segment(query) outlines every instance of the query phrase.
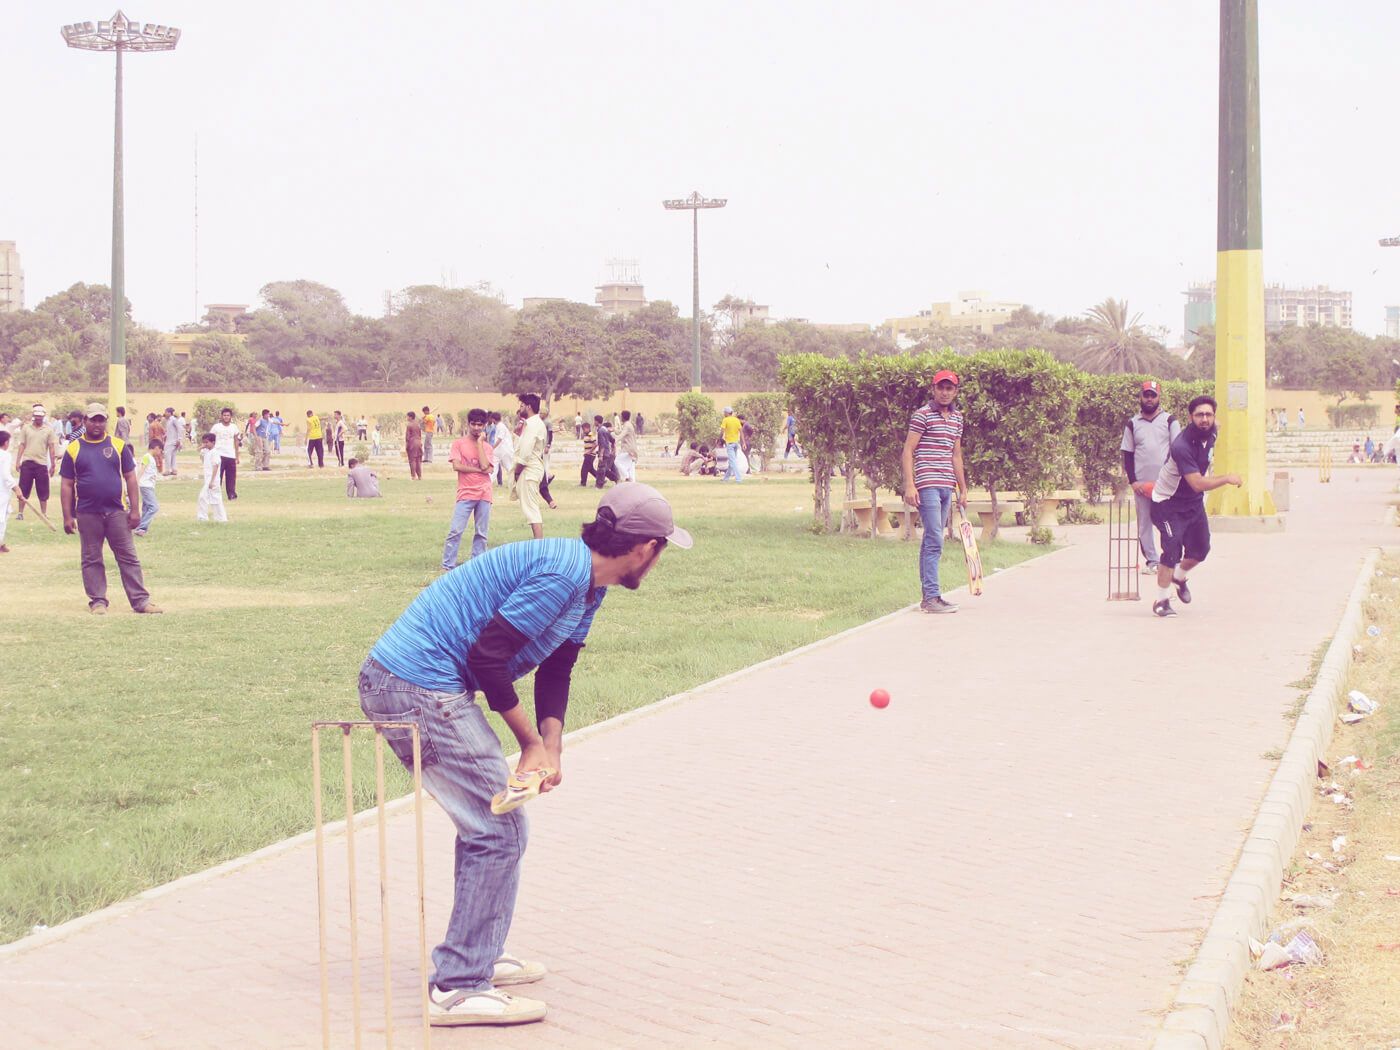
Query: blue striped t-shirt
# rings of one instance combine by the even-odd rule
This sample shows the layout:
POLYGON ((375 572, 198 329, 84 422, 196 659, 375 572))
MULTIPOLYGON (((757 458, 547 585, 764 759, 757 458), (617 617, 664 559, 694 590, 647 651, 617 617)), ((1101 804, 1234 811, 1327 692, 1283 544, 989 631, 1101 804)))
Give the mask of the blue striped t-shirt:
POLYGON ((426 689, 455 694, 478 688, 467 668, 467 653, 497 613, 530 640, 508 665, 513 680, 530 672, 566 641, 583 644, 607 588, 592 589, 592 554, 580 538, 512 542, 492 549, 445 574, 425 588, 376 643, 369 655, 393 675, 426 689))

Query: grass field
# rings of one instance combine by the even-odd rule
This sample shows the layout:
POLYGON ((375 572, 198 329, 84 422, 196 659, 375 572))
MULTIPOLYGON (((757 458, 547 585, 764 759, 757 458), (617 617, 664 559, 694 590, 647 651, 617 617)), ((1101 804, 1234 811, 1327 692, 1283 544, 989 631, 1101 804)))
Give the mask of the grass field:
MULTIPOLYGON (((167 615, 143 618, 130 613, 109 556, 110 615, 89 616, 79 574, 77 538, 51 534, 33 519, 11 524, 2 582, 12 622, 0 661, 6 687, 0 705, 0 801, 7 818, 0 829, 0 940, 13 940, 39 924, 51 925, 309 828, 309 721, 358 717, 357 669, 375 638, 436 574, 455 491, 443 465, 434 465, 420 484, 394 463, 380 468, 386 499, 346 501, 339 469, 312 478, 304 469, 243 476, 228 527, 194 522, 195 480, 179 479, 160 485, 161 513, 139 547, 148 588, 167 615)), ((891 611, 918 599, 915 543, 812 535, 809 483, 793 474, 735 486, 668 475, 656 479, 697 541, 693 551, 668 550, 640 591, 610 594, 576 673, 569 728, 604 719, 891 611)), ((561 510, 546 515, 547 534, 573 537, 596 505, 597 491, 579 489, 562 474, 555 486, 561 510)), ((517 508, 501 502, 490 525, 493 546, 529 537, 517 508)), ((983 552, 988 573, 1044 551, 1026 544, 996 543, 983 552)), ((960 551, 944 559, 945 588, 964 583, 960 551)))

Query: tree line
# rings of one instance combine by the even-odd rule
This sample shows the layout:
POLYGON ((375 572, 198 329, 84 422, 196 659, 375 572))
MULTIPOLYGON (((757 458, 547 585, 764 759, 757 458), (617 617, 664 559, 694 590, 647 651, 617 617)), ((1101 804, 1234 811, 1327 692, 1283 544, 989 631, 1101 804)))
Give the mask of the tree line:
MULTIPOLYGON (((338 291, 312 280, 285 280, 263 285, 256 308, 233 320, 210 312, 202 322, 178 329, 192 337, 189 354, 174 355, 162 333, 132 321, 132 304, 126 302, 128 382, 133 390, 317 389, 539 391, 549 402, 561 396, 597 399, 625 387, 635 391, 682 390, 691 386, 691 325, 672 302, 654 301, 633 314, 607 318, 587 304, 554 299, 518 312, 488 283, 469 288, 410 286, 389 297, 382 318, 354 314, 338 291)), ((963 355, 1005 347, 1042 350, 1056 360, 1091 374, 1150 374, 1166 380, 1214 378, 1214 332, 1204 327, 1186 358, 1169 352, 1122 300, 1107 298, 1077 317, 1055 317, 1023 306, 992 334, 964 328, 929 328, 910 346, 896 346, 888 330, 842 331, 798 321, 743 323, 742 300, 726 295, 700 323, 704 385, 712 389, 771 391, 780 388, 780 359, 809 354, 844 360, 949 351, 963 355)), ((33 309, 0 315, 0 385, 23 390, 95 390, 105 386, 110 347, 111 292, 106 286, 80 283, 45 299, 33 309)), ((1400 374, 1400 341, 1314 325, 1266 335, 1267 376, 1271 386, 1318 390, 1341 399, 1391 385, 1400 374)))

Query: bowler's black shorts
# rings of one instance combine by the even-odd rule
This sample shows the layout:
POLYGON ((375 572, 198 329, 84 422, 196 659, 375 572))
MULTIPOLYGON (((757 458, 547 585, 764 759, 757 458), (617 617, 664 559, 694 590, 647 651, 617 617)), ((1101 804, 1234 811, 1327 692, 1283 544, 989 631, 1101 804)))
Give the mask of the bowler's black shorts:
POLYGON ((1173 568, 1184 558, 1203 562, 1209 554, 1211 542, 1209 525, 1203 500, 1180 504, 1169 501, 1152 503, 1151 518, 1158 531, 1161 543, 1160 564, 1173 568))

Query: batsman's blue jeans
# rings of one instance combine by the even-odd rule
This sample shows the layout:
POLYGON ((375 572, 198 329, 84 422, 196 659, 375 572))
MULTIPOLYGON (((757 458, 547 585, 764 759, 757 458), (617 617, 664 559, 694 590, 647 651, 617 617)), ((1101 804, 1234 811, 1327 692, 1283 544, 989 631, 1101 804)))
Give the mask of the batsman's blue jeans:
POLYGON ((923 536, 920 551, 920 570, 922 597, 924 601, 941 595, 939 574, 944 532, 949 518, 953 492, 952 488, 929 487, 918 490, 920 515, 923 526, 923 536))
MULTIPOLYGON (((490 812, 491 797, 505 787, 509 771, 497 737, 471 691, 457 694, 432 691, 396 677, 371 658, 364 661, 359 678, 360 706, 370 720, 414 722, 420 730, 423 783, 456 827, 454 903, 443 942, 433 949, 433 983, 444 990, 490 988, 494 964, 501 955, 511 924, 518 889, 520 864, 528 840, 527 821, 523 807, 498 817, 490 812)), ((405 767, 412 770, 411 731, 385 730, 385 738, 405 767)))
POLYGON ((739 443, 726 443, 727 465, 724 480, 729 481, 742 482, 742 475, 739 470, 738 463, 740 447, 739 443))

